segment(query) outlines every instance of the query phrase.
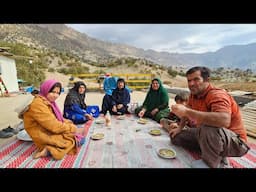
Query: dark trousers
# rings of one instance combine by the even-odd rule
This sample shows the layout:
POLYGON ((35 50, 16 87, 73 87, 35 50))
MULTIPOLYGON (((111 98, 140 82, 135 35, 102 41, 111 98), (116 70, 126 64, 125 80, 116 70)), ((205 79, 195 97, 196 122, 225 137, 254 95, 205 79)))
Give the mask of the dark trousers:
POLYGON ((108 112, 106 111, 109 111, 111 115, 122 115, 126 113, 128 113, 128 106, 126 106, 124 105, 121 109, 117 109, 117 112, 113 112, 112 109, 113 105, 112 107, 112 97, 109 95, 105 94, 105 97, 104 95, 102 105, 102 109, 101 113, 105 114, 104 115, 108 112))
POLYGON ((220 128, 207 126, 202 126, 198 128, 190 128, 184 129, 178 134, 173 138, 171 138, 171 142, 176 145, 181 146, 187 149, 199 152, 201 153, 201 157, 209 166, 213 168, 217 168, 221 161, 225 157, 240 157, 244 155, 248 152, 249 148, 244 141, 240 139, 238 135, 228 129, 224 128, 220 128))

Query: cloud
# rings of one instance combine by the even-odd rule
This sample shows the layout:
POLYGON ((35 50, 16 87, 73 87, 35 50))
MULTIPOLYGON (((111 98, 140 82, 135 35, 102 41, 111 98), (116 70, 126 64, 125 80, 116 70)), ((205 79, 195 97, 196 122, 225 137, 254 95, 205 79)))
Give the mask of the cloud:
POLYGON ((256 24, 73 24, 67 25, 81 32, 85 33, 91 37, 114 43, 122 43, 139 48, 148 49, 152 49, 158 51, 164 51, 182 53, 201 53, 211 51, 216 51, 224 46, 238 44, 247 44, 255 42, 256 38, 256 24))

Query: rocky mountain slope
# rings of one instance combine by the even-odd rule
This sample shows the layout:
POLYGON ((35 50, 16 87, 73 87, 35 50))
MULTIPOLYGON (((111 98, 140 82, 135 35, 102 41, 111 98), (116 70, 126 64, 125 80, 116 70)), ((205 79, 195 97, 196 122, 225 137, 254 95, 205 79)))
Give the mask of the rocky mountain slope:
POLYGON ((77 31, 63 24, 0 24, 0 39, 10 42, 16 42, 23 43, 32 47, 46 49, 54 49, 60 51, 64 51, 72 53, 76 55, 83 60, 89 63, 107 63, 115 58, 125 57, 144 58, 158 64, 166 66, 177 66, 187 68, 196 65, 204 65, 213 68, 224 67, 228 68, 251 69, 256 72, 256 43, 247 45, 233 45, 221 48, 215 52, 209 52, 201 54, 182 54, 176 53, 158 52, 151 50, 145 50, 123 44, 116 44, 95 39, 77 31))

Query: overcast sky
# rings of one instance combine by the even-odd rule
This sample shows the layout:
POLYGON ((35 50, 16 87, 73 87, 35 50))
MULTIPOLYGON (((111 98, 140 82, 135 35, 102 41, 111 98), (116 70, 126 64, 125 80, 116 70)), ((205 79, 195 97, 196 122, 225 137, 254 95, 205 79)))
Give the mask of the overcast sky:
POLYGON ((173 53, 202 53, 210 51, 213 52, 227 45, 242 45, 256 42, 256 24, 71 24, 73 25, 68 24, 68 26, 88 35, 88 36, 113 43, 122 43, 144 49, 152 49, 156 51, 165 51, 173 53))

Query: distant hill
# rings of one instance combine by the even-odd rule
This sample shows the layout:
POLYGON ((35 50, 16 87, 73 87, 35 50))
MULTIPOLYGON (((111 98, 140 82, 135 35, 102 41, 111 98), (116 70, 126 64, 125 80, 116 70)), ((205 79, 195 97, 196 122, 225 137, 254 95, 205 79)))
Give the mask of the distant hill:
POLYGON ((123 44, 117 44, 103 41, 92 38, 69 27, 63 24, 0 24, 0 39, 10 42, 16 42, 23 43, 32 47, 44 49, 54 49, 60 51, 70 52, 76 55, 81 59, 88 62, 97 63, 107 63, 114 58, 126 57, 143 58, 164 66, 177 66, 187 68, 196 65, 203 65, 212 68, 224 67, 229 68, 250 69, 256 72, 256 43, 245 45, 233 45, 224 47, 214 52, 209 52, 201 54, 192 54, 194 53, 185 54, 162 52, 158 52, 151 50, 146 50, 123 44))

